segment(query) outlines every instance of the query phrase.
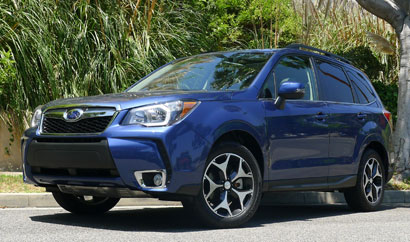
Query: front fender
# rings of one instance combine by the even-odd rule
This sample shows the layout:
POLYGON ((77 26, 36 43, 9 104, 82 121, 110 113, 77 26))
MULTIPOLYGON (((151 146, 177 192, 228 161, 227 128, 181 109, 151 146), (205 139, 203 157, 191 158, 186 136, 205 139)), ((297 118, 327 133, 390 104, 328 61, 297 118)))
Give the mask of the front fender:
POLYGON ((215 141, 225 133, 236 130, 241 130, 250 134, 261 144, 263 144, 263 138, 266 132, 265 125, 265 118, 264 120, 265 113, 263 104, 257 100, 242 101, 232 100, 227 101, 209 102, 203 102, 186 120, 196 132, 211 144, 214 144, 215 141))
MULTIPOLYGON (((185 121, 190 124, 191 128, 207 141, 209 145, 204 152, 203 160, 206 161, 215 143, 224 135, 233 131, 240 131, 245 132, 255 139, 262 152, 264 161, 268 160, 266 131, 265 114, 263 103, 256 99, 257 100, 232 100, 212 102, 203 102, 198 107, 185 121)), ((266 161, 264 165, 264 171, 269 170, 265 167, 266 161)), ((266 177, 266 174, 262 174, 266 177)))
POLYGON ((265 142, 264 143, 263 133, 261 133, 261 130, 258 130, 250 124, 240 120, 232 120, 234 121, 229 121, 225 123, 218 127, 210 138, 210 143, 214 144, 215 142, 225 134, 226 134, 230 132, 239 131, 245 132, 249 134, 257 141, 259 146, 262 147, 262 146, 265 142))

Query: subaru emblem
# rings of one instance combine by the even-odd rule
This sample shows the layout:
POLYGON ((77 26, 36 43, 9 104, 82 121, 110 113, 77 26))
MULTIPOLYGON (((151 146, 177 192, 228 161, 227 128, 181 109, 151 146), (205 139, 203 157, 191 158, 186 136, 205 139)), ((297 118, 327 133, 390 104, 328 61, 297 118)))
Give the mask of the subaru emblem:
POLYGON ((64 119, 69 122, 74 122, 79 120, 82 116, 84 111, 81 109, 69 109, 71 110, 67 110, 63 115, 64 119))

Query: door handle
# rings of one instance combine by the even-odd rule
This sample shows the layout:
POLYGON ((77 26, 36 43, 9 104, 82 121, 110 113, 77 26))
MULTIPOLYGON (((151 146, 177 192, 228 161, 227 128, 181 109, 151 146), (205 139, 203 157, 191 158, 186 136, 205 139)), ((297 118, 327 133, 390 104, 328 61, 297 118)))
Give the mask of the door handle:
POLYGON ((361 120, 365 119, 367 116, 367 114, 360 112, 357 114, 357 118, 361 120))
POLYGON ((320 121, 324 121, 326 119, 328 115, 323 113, 324 112, 318 112, 315 117, 316 117, 316 119, 320 121))

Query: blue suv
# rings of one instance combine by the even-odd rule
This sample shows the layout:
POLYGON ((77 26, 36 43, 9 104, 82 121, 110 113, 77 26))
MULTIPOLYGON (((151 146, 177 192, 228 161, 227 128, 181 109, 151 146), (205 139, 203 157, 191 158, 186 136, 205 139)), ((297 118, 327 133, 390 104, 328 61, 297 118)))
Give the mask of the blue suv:
POLYGON ((263 193, 279 191, 339 191, 344 193, 348 205, 356 211, 374 211, 382 202, 385 184, 392 176, 391 114, 385 109, 366 75, 341 57, 312 47, 294 44, 283 49, 253 50, 208 53, 176 60, 163 66, 134 84, 123 93, 57 100, 36 108, 30 128, 26 130, 22 139, 22 152, 25 182, 46 188, 63 208, 74 213, 103 213, 114 207, 120 198, 138 196, 142 191, 162 200, 181 201, 184 207, 193 211, 207 224, 216 227, 235 227, 249 220, 257 209, 263 193))

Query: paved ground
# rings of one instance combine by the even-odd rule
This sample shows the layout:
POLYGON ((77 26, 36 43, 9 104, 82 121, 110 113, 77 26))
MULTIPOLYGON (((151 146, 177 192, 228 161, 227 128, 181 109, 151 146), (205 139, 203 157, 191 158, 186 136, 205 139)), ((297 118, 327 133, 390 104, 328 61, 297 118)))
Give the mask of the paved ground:
POLYGON ((61 209, 47 208, 0 209, 0 241, 160 241, 279 241, 406 241, 410 241, 410 206, 383 207, 381 211, 369 213, 353 213, 345 205, 325 205, 323 206, 287 206, 261 207, 254 218, 242 228, 223 230, 205 229, 196 219, 179 207, 126 207, 118 208, 105 215, 90 217, 77 216, 67 213, 61 209))

